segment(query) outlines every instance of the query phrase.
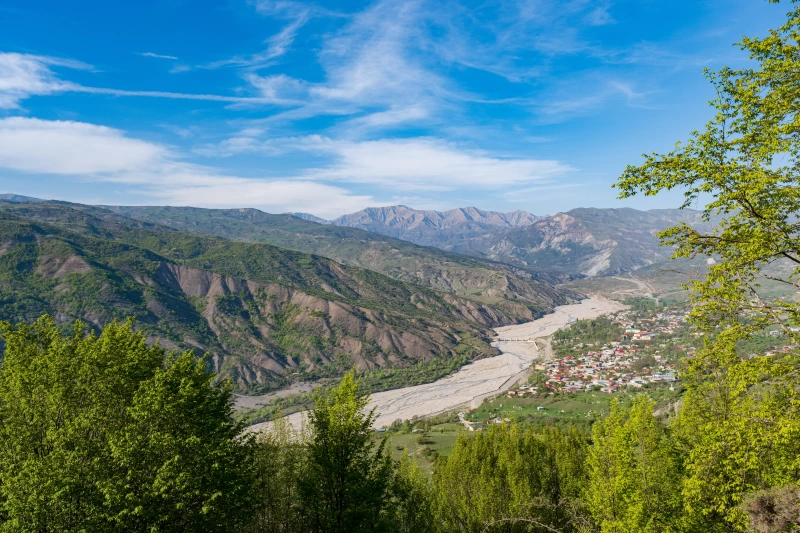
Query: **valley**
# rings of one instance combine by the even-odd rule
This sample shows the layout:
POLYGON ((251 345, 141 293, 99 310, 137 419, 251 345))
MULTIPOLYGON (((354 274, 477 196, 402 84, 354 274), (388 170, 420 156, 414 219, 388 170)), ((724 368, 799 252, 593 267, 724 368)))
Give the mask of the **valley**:
POLYGON ((308 391, 313 384, 333 383, 349 367, 361 372, 368 389, 380 403, 382 422, 439 412, 494 392, 541 354, 534 339, 547 337, 574 313, 604 314, 614 300, 681 290, 674 272, 661 284, 664 250, 654 251, 654 233, 681 218, 694 220, 694 213, 580 209, 548 218, 523 212, 503 213, 466 208, 442 213, 405 208, 372 208, 330 223, 248 209, 204 209, 189 207, 90 206, 8 195, 0 203, 0 285, 5 289, 0 304, 0 320, 32 320, 44 311, 53 314, 64 327, 79 318, 98 330, 111 321, 133 315, 151 340, 171 349, 196 349, 221 378, 231 378, 241 398, 238 403, 245 408, 262 407, 265 401, 308 391), (494 241, 493 252, 467 255, 411 242, 412 233, 396 231, 403 239, 353 226, 366 226, 366 220, 377 221, 410 231, 437 233, 441 248, 463 249, 463 242, 494 241), (533 256, 521 254, 524 233, 528 248, 537 247, 533 256), (637 261, 619 260, 620 248, 637 261), (612 268, 584 268, 606 261, 612 268), (584 294, 600 297, 578 303, 584 294), (596 301, 607 302, 592 311, 596 301))
MULTIPOLYGON (((532 322, 495 329, 499 338, 493 344, 502 354, 466 365, 454 374, 432 383, 376 393, 371 396, 370 407, 375 409, 377 415, 375 427, 387 426, 398 420, 406 420, 430 416, 464 406, 478 407, 485 397, 494 395, 515 384, 532 362, 544 355, 533 341, 538 339, 544 347, 546 339, 560 329, 577 320, 597 317, 626 308, 615 301, 603 299, 586 299, 577 304, 557 307, 555 312, 532 322)), ((296 413, 288 417, 292 424, 298 428, 302 425, 303 413, 296 413)), ((255 431, 262 426, 254 426, 255 431)))
MULTIPOLYGON (((577 294, 529 279, 508 277, 514 295, 493 300, 486 295, 466 297, 456 292, 402 281, 359 266, 344 265, 327 258, 262 243, 236 241, 120 216, 102 208, 59 202, 0 202, 0 319, 16 322, 33 320, 43 313, 52 314, 64 328, 78 318, 97 330, 112 321, 135 315, 137 327, 169 350, 196 349, 221 378, 231 378, 238 392, 263 393, 288 387, 297 382, 339 376, 347 369, 408 368, 435 360, 467 362, 499 353, 490 345, 491 327, 524 322, 577 299, 577 294)), ((509 272, 481 267, 481 273, 503 277, 509 272)), ((472 286, 468 271, 458 278, 472 286)))

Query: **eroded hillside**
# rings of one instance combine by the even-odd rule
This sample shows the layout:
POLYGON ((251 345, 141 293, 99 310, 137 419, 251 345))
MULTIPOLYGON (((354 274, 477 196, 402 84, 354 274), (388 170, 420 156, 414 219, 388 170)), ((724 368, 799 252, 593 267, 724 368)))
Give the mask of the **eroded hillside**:
POLYGON ((518 322, 523 318, 498 307, 396 280, 362 268, 342 265, 328 259, 263 244, 238 243, 174 230, 122 217, 104 211, 53 203, 16 205, 0 204, 0 319, 13 321, 30 320, 42 313, 54 314, 63 325, 79 317, 98 328, 116 318, 134 315, 151 338, 173 348, 193 347, 208 353, 209 363, 224 377, 232 377, 241 390, 264 390, 287 384, 296 376, 334 375, 352 366, 363 368, 410 365, 416 361, 463 356, 472 359, 496 353, 487 343, 490 327, 518 322))

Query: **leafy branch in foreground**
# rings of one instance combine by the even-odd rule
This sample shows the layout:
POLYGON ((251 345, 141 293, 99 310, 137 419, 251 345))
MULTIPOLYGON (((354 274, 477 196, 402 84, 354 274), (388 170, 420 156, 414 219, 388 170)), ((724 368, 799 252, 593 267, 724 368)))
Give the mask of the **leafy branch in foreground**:
POLYGON ((758 289, 765 278, 800 290, 800 115, 800 8, 794 7, 784 25, 763 38, 745 38, 739 43, 755 63, 753 68, 705 71, 718 96, 711 103, 717 113, 702 132, 696 130, 688 141, 666 154, 647 154, 642 165, 628 167, 616 185, 623 199, 641 193, 651 196, 672 188, 684 191, 684 207, 707 201, 702 217, 717 226, 707 234, 685 224, 660 232, 661 243, 677 246, 675 257, 714 256, 717 260, 704 278, 689 284, 693 306, 690 317, 696 328, 708 334, 705 349, 689 362, 688 393, 675 427, 686 455, 683 494, 688 526, 710 531, 744 530, 747 526, 747 512, 741 505, 747 493, 787 485, 796 485, 800 479, 800 360, 797 356, 744 358, 736 354, 735 345, 776 324, 796 344, 800 339, 800 304, 794 300, 764 298, 758 289))

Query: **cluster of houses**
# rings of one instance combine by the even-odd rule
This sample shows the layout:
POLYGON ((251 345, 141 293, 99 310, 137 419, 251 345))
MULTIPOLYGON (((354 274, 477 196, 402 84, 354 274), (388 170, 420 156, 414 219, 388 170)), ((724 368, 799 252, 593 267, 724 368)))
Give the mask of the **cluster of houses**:
MULTIPOLYGON (((581 355, 568 355, 538 365, 537 369, 547 374, 546 386, 549 392, 575 392, 597 390, 607 393, 613 393, 625 388, 640 388, 646 385, 663 383, 672 385, 678 378, 674 362, 661 355, 659 349, 668 346, 664 343, 656 345, 657 339, 668 340, 686 322, 686 313, 674 310, 664 310, 642 319, 631 311, 623 311, 611 316, 612 321, 624 328, 621 338, 603 345, 579 344, 572 347, 576 350, 584 350, 581 355), (647 361, 641 361, 646 356, 647 361)), ((516 391, 510 391, 509 395, 517 396, 540 392, 537 387, 525 386, 516 391)), ((669 346, 690 355, 696 350, 691 346, 669 346)))
MULTIPOLYGON (((772 349, 765 352, 762 355, 769 357, 773 357, 777 355, 786 354, 798 349, 800 346, 796 344, 790 344, 781 347, 772 349)), ((750 354, 750 358, 756 357, 756 354, 750 354)))
MULTIPOLYGON (((638 347, 613 342, 617 346, 605 347, 598 351, 590 351, 578 357, 567 356, 539 366, 548 376, 546 385, 549 390, 555 392, 575 392, 595 390, 612 394, 625 387, 639 388, 652 383, 673 383, 678 380, 674 364, 657 355, 652 356, 656 364, 641 366, 636 364, 642 356, 638 347)), ((526 389, 521 388, 522 394, 525 394, 526 389)), ((530 387, 526 390, 533 390, 536 387, 530 387)))

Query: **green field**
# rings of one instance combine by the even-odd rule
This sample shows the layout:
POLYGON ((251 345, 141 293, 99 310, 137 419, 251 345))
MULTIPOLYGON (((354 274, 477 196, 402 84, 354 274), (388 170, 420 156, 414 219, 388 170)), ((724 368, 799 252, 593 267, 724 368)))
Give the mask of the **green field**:
POLYGON ((572 424, 588 427, 594 421, 609 413, 611 399, 619 401, 623 407, 629 406, 636 395, 645 393, 660 405, 668 402, 679 395, 680 388, 670 391, 666 385, 632 392, 623 392, 612 394, 597 392, 584 392, 562 395, 549 395, 545 397, 511 398, 503 396, 483 403, 479 408, 467 415, 467 419, 485 425, 488 419, 507 418, 514 422, 523 423, 541 423, 572 424))
POLYGON ((395 460, 399 460, 403 456, 404 449, 408 451, 409 456, 415 461, 423 472, 429 475, 432 471, 433 465, 437 457, 445 457, 450 455, 458 434, 466 431, 461 424, 453 423, 447 423, 430 426, 428 431, 413 433, 395 433, 388 436, 387 449, 395 460))
MULTIPOLYGON (((480 423, 479 427, 485 428, 487 419, 508 418, 511 422, 524 425, 539 424, 574 425, 588 430, 595 421, 609 413, 611 400, 618 400, 623 407, 629 407, 636 395, 645 394, 656 402, 656 409, 672 403, 680 396, 682 388, 679 384, 674 392, 664 385, 647 389, 611 394, 599 392, 589 392, 541 397, 519 398, 510 398, 503 396, 485 402, 476 410, 466 415, 467 420, 480 423), (539 410, 539 405, 545 409, 539 410)), ((454 419, 451 415, 440 415, 437 420, 422 421, 388 434, 387 449, 395 460, 400 460, 405 449, 425 474, 431 474, 436 458, 449 456, 458 435, 464 433, 474 435, 457 422, 436 423, 447 418, 454 419), (418 433, 411 433, 412 427, 417 429, 418 433)), ((386 434, 378 433, 376 437, 381 438, 386 434)))

